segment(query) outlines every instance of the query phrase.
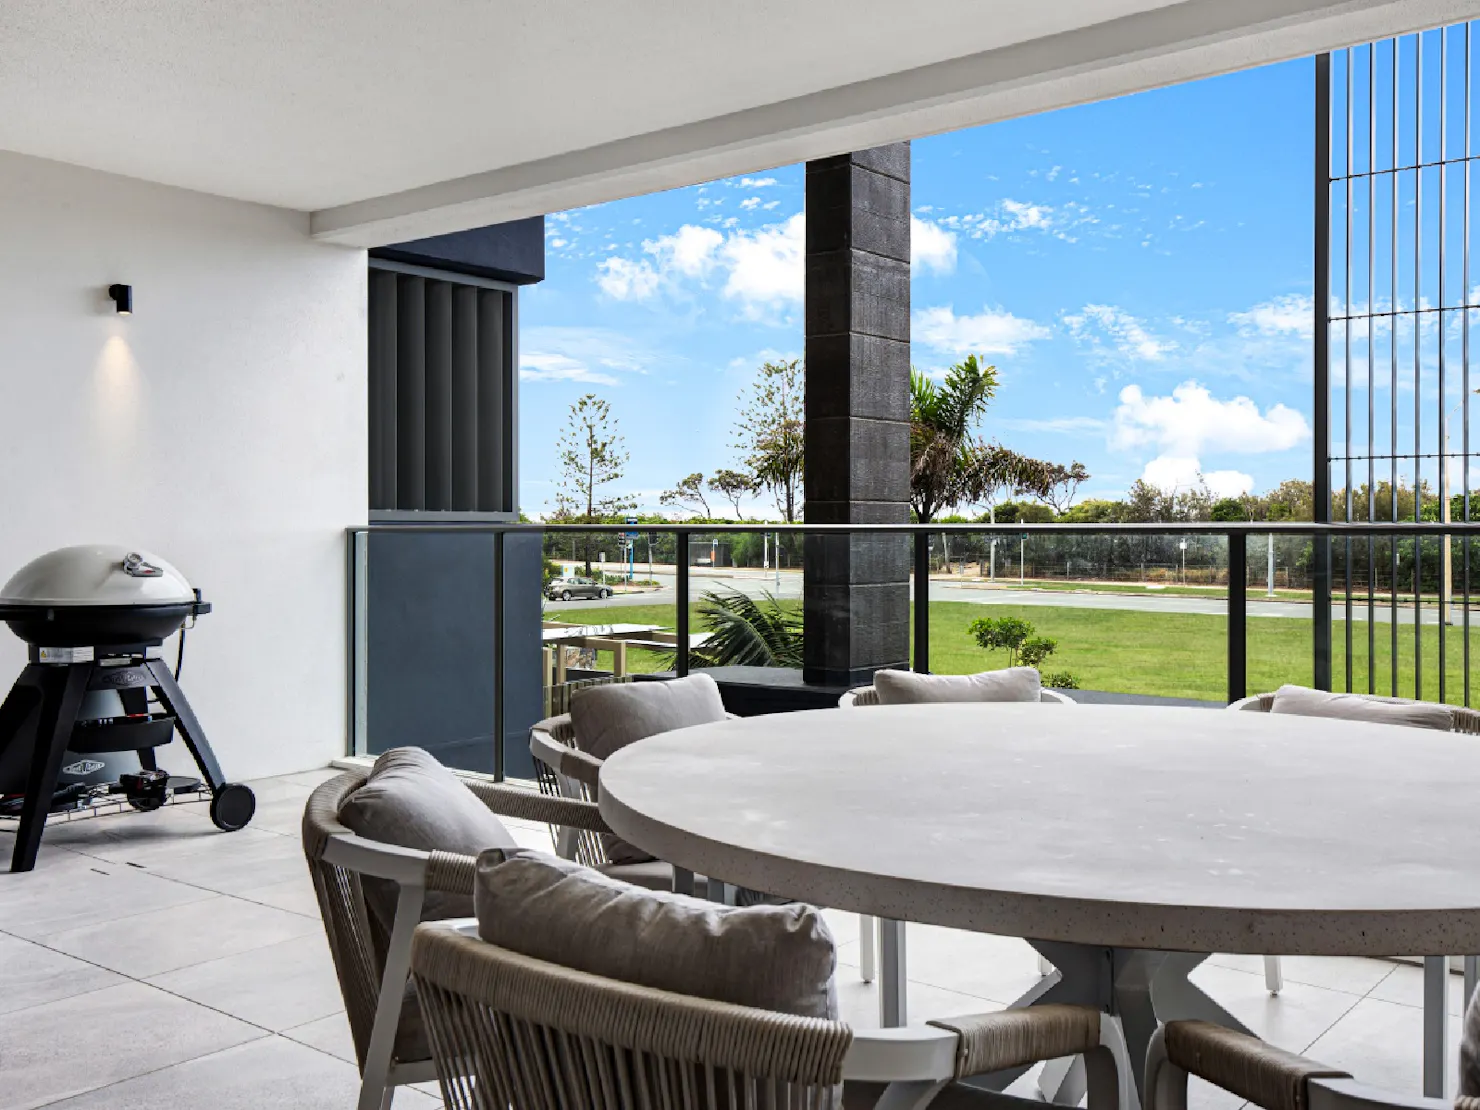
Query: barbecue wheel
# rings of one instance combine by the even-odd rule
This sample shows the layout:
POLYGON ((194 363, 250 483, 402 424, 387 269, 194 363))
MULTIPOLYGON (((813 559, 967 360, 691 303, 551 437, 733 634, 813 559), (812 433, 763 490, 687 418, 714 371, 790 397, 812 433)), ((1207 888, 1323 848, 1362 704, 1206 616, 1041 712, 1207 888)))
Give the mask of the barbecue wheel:
POLYGON ((221 831, 236 831, 248 824, 255 812, 255 796, 250 788, 243 784, 225 783, 216 791, 210 804, 210 818, 221 831))

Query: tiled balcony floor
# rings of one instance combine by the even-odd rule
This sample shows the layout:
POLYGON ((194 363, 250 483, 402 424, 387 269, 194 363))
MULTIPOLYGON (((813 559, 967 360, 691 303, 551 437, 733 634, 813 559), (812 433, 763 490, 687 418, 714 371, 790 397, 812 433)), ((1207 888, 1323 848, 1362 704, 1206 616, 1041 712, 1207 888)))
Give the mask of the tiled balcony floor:
MULTIPOLYGON (((199 1107, 215 1110, 353 1108, 358 1087, 350 1039, 297 834, 302 805, 315 784, 335 772, 325 771, 254 782, 260 806, 251 827, 231 835, 217 833, 200 804, 55 824, 48 828, 37 870, 27 875, 0 874, 0 1110, 53 1106, 68 1108, 199 1107)), ((1286 990, 1276 999, 1266 994, 1257 957, 1216 957, 1194 975, 1197 982, 1251 1028, 1283 1047, 1308 1052, 1380 1086, 1414 1094, 1420 1089, 1422 975, 1419 969, 1364 959, 1286 959, 1286 990)), ((1020 941, 923 926, 909 927, 910 1016, 916 1020, 1002 1007, 1037 981, 1036 956, 1020 941)), ((839 990, 846 1018, 858 1026, 877 1024, 877 990, 857 978, 857 917, 829 912, 840 947, 839 990)), ((437 1105, 435 1087, 398 1093, 397 1110, 437 1105)), ((525 824, 514 835, 531 847, 550 848, 545 827, 525 824)), ((1202 1088, 1194 1105, 1219 1110, 1238 1102, 1202 1088)), ((1458 1015, 1461 986, 1453 979, 1450 1011, 1458 1015)), ((0 831, 0 852, 8 862, 12 834, 0 831)))

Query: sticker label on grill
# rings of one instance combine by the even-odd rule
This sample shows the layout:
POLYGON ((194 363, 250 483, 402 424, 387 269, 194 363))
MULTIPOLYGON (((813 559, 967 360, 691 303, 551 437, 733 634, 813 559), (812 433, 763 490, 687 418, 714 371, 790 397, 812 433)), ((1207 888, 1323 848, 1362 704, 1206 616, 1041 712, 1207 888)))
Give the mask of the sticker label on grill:
POLYGON ((63 767, 62 772, 73 775, 87 775, 103 769, 106 765, 102 762, 84 759, 63 767))
POLYGON ((42 663, 76 663, 93 661, 95 657, 94 647, 40 647, 38 654, 38 661, 42 663))

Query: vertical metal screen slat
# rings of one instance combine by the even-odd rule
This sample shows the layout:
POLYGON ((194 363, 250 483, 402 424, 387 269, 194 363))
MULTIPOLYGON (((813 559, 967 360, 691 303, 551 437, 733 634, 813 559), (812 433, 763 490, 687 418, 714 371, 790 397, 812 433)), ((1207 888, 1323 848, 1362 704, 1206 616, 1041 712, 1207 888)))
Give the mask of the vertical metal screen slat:
MULTIPOLYGON (((1473 146, 1471 136, 1471 25, 1466 23, 1464 29, 1464 146, 1462 236, 1462 287, 1461 302, 1467 306, 1470 300, 1470 162, 1473 146)), ((1463 517, 1466 522, 1471 521, 1469 472, 1470 396, 1471 391, 1469 369, 1469 330, 1470 308, 1461 309, 1462 323, 1462 455, 1463 517)), ((1463 705, 1471 706, 1470 581, 1470 562, 1471 538, 1467 533, 1463 541, 1463 705)))
MULTIPOLYGON (((1440 520, 1444 518, 1448 489, 1448 446, 1446 422, 1445 359, 1447 343, 1444 329, 1447 216, 1447 105, 1448 97, 1447 76, 1448 34, 1444 28, 1439 31, 1439 195, 1437 261, 1438 265, 1438 429, 1438 492, 1441 499, 1440 520)), ((1446 702, 1446 629, 1449 613, 1448 583, 1444 579, 1448 564, 1447 550, 1448 535, 1440 535, 1440 572, 1437 641, 1438 701, 1446 702)))
POLYGON ((418 276, 400 275, 397 279, 397 488, 396 509, 420 510, 425 508, 426 409, 425 370, 426 280, 418 276))
POLYGON ((447 281, 428 281, 426 288, 426 434, 425 508, 429 511, 452 510, 452 287, 447 281))
MULTIPOLYGON (((1330 54, 1320 54, 1316 58, 1315 119, 1316 146, 1315 169, 1314 317, 1313 514, 1316 522, 1330 521, 1330 305, 1331 159, 1332 111, 1330 54)), ((1313 541, 1313 681, 1316 688, 1331 689, 1331 611, 1330 540, 1319 536, 1313 541)))
MULTIPOLYGON (((1414 378, 1414 522, 1420 522, 1422 502, 1421 354, 1422 260, 1422 109, 1423 37, 1420 33, 1415 35, 1414 162, 1414 286, 1412 306, 1413 314, 1414 378)), ((1420 537, 1414 537, 1414 697, 1422 697, 1422 542, 1420 537)))
POLYGON ((505 504, 503 460, 504 442, 504 408, 503 397, 505 366, 504 362, 505 294, 491 290, 479 290, 477 304, 477 442, 476 446, 478 510, 488 512, 500 511, 513 507, 505 504))
POLYGON ((397 308, 397 285, 395 274, 372 270, 369 276, 369 309, 368 378, 370 509, 395 509, 397 494, 397 308))
POLYGON ((469 511, 478 509, 478 467, 477 444, 479 419, 478 402, 478 288, 461 284, 453 289, 451 341, 451 436, 450 451, 452 480, 451 509, 469 511))
MULTIPOLYGON (((1375 293, 1376 184, 1377 178, 1376 43, 1368 44, 1368 113, 1369 133, 1368 156, 1368 203, 1366 327, 1367 369, 1367 502, 1366 519, 1370 524, 1375 518, 1375 331, 1373 314, 1376 310, 1375 293)), ((1375 538, 1367 537, 1366 579, 1367 583, 1367 693, 1375 693, 1375 538)))
MULTIPOLYGON (((1390 517, 1395 524, 1399 518, 1398 499, 1399 475, 1399 412, 1397 402, 1399 383, 1398 331, 1399 323, 1399 210, 1400 174, 1398 168, 1401 162, 1399 117, 1400 61, 1400 39, 1392 39, 1392 102, 1393 172, 1391 180, 1391 284, 1389 295, 1391 311, 1389 334, 1391 357, 1391 384, 1389 398, 1391 425, 1389 446, 1391 467, 1390 484, 1390 517)), ((1390 541, 1390 640, 1391 696, 1399 696, 1399 609, 1398 605, 1399 539, 1395 536, 1390 541)))
MULTIPOLYGON (((1343 359, 1344 445, 1344 519, 1350 523, 1353 515, 1352 484, 1352 414, 1351 393, 1353 309, 1352 292, 1354 138, 1355 134, 1354 108, 1355 56, 1353 47, 1346 50, 1345 83, 1345 144, 1344 219, 1345 231, 1343 312, 1345 316, 1343 359)), ((1353 671, 1352 542, 1349 537, 1344 540, 1344 594, 1345 690, 1353 691, 1353 671)))

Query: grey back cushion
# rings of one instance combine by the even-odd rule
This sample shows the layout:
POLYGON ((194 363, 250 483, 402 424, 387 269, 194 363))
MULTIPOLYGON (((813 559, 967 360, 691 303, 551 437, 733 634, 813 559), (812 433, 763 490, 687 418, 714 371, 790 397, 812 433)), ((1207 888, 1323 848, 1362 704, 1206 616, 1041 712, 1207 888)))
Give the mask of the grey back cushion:
MULTIPOLYGON (((426 851, 436 850, 474 856, 489 848, 512 849, 517 845, 503 824, 461 781, 425 750, 410 747, 391 749, 378 757, 367 780, 340 805, 339 821, 365 839, 426 851)), ((388 933, 393 924, 398 887, 389 881, 366 877, 361 881, 368 910, 388 933)), ((424 904, 422 920, 473 916, 471 897, 428 891, 424 904)))
MULTIPOLYGON (((602 760, 634 742, 668 731, 727 719, 717 685, 709 675, 701 674, 668 681, 597 685, 578 690, 573 694, 570 711, 577 747, 602 760)), ((624 865, 653 861, 653 856, 611 834, 602 834, 603 844, 611 863, 624 865)))
POLYGON ((880 670, 873 675, 873 682, 881 705, 957 702, 1038 702, 1041 697, 1041 675, 1035 667, 1016 667, 968 675, 930 675, 898 670, 880 670))
POLYGON ((491 851, 479 856, 475 893, 479 932, 484 940, 547 962, 612 979, 682 994, 801 1016, 838 1020, 838 1006, 834 978, 837 950, 821 911, 806 905, 729 907, 667 892, 649 890, 616 880, 567 860, 543 854, 491 851))
POLYGON ((1294 685, 1284 685, 1276 691, 1271 707, 1272 713, 1345 719, 1445 731, 1453 731, 1453 717, 1447 708, 1437 704, 1384 701, 1354 694, 1330 693, 1294 685))

